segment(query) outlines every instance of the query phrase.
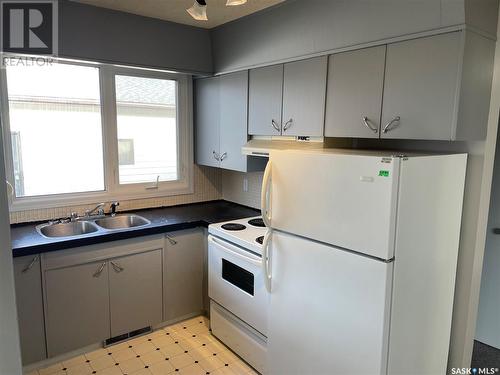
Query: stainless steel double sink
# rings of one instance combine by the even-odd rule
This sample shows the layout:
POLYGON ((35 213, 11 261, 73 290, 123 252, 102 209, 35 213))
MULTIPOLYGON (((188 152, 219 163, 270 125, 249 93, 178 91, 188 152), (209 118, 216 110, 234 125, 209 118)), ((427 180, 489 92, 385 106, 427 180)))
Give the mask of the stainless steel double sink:
POLYGON ((81 236, 98 232, 102 232, 104 233, 115 230, 120 230, 134 228, 145 226, 150 224, 150 221, 141 216, 133 214, 122 214, 124 215, 119 215, 100 218, 94 220, 90 218, 88 219, 80 219, 73 221, 62 223, 49 223, 38 225, 35 229, 43 236, 49 238, 57 238, 81 236))

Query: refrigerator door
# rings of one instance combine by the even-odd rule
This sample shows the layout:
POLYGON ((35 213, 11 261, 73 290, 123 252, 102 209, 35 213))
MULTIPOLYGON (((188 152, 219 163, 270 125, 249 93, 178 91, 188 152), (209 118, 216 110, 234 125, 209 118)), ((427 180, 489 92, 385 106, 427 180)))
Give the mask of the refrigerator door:
POLYGON ((393 263, 378 260, 283 233, 273 232, 270 253, 272 274, 270 312, 268 327, 268 368, 271 375, 312 374, 372 375, 386 373, 388 332, 391 286, 393 263))
POLYGON ((267 193, 263 191, 263 197, 269 196, 263 206, 263 211, 268 210, 269 221, 272 228, 330 244, 383 259, 391 259, 394 254, 394 240, 400 158, 342 153, 288 150, 271 152, 266 176, 270 176, 269 183, 262 186, 269 189, 267 193))

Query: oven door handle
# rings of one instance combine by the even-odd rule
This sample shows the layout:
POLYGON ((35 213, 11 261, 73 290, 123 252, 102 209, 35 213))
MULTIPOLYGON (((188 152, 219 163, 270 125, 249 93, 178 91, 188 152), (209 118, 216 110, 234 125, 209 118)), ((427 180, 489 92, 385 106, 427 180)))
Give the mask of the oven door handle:
POLYGON ((209 235, 208 239, 209 243, 212 243, 225 252, 237 257, 256 266, 261 266, 262 264, 261 260, 256 256, 252 257, 250 253, 235 246, 225 241, 219 239, 209 235), (248 253, 248 255, 243 253, 244 252, 248 253))
POLYGON ((271 294, 271 287, 272 275, 270 274, 269 259, 270 257, 269 246, 272 235, 272 229, 268 229, 264 237, 263 244, 262 264, 263 268, 264 282, 267 292, 271 294))

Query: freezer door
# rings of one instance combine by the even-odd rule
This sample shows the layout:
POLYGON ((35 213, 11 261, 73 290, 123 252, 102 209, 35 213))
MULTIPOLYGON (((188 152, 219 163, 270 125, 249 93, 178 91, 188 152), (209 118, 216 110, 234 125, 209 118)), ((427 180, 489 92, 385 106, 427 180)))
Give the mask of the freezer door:
POLYGON ((312 374, 372 375, 386 373, 388 327, 391 288, 392 264, 286 234, 273 232, 270 252, 272 272, 270 314, 268 329, 268 368, 271 375, 312 374))
POLYGON ((270 166, 269 197, 268 201, 270 222, 272 228, 384 259, 392 259, 394 252, 394 240, 400 158, 320 152, 288 151, 271 151, 270 156, 270 166))

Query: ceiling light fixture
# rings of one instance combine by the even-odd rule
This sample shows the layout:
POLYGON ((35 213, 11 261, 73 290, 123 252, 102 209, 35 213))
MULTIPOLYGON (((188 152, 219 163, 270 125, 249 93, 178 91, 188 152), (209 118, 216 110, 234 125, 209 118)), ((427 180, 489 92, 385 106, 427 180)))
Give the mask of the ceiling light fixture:
POLYGON ((236 6, 245 4, 248 1, 246 0, 227 0, 226 6, 236 6))
POLYGON ((207 6, 206 5, 206 1, 204 0, 195 0, 193 6, 185 10, 196 20, 204 21, 208 21, 206 10, 207 6))

